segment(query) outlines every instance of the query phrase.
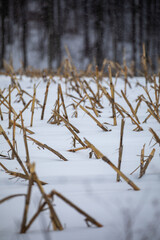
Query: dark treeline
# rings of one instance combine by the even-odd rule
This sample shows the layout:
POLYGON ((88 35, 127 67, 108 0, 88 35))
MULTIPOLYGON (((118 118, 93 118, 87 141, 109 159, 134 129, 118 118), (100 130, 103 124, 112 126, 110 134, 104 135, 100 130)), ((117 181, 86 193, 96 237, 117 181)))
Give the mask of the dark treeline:
POLYGON ((30 65, 34 67, 43 67, 54 68, 59 66, 65 55, 65 44, 69 49, 74 62, 78 68, 84 68, 89 62, 93 62, 101 67, 104 58, 123 64, 124 55, 128 64, 133 63, 135 69, 140 68, 142 51, 142 44, 145 43, 146 51, 151 67, 154 71, 158 71, 158 58, 160 54, 160 0, 67 0, 0 0, 0 68, 3 68, 3 59, 9 60, 11 56, 15 65, 22 63, 24 68, 30 65))

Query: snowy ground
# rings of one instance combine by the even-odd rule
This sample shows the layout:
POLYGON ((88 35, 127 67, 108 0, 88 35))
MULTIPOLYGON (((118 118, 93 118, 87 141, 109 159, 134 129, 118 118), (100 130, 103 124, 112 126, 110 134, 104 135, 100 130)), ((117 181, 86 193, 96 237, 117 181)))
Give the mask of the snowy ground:
MULTIPOLYGON (((66 151, 72 148, 72 135, 62 122, 59 126, 46 123, 50 117, 57 97, 57 84, 61 82, 64 94, 65 92, 65 86, 62 80, 55 78, 56 83, 51 83, 45 112, 44 121, 40 120, 41 113, 41 109, 36 106, 32 130, 36 133, 32 137, 62 153, 69 161, 65 162, 47 150, 38 149, 36 145, 29 141, 28 142, 31 161, 36 163, 36 171, 40 179, 48 183, 44 188, 47 194, 53 189, 55 189, 80 207, 103 225, 103 228, 87 227, 83 216, 78 213, 63 202, 55 197, 55 209, 64 227, 63 231, 56 232, 52 230, 49 217, 49 212, 45 211, 33 224, 26 234, 19 234, 24 208, 24 197, 20 197, 9 200, 0 205, 0 240, 49 240, 53 239, 58 240, 78 240, 83 239, 118 240, 160 239, 160 154, 160 149, 158 145, 154 146, 156 150, 155 155, 150 164, 144 176, 139 180, 139 169, 132 175, 129 174, 140 164, 140 152, 145 143, 145 155, 149 155, 155 142, 154 140, 150 143, 152 135, 148 130, 151 126, 160 137, 160 130, 158 122, 151 116, 147 122, 141 125, 145 131, 138 132, 132 131, 135 127, 129 118, 125 118, 124 139, 124 145, 121 170, 125 174, 142 190, 136 192, 123 180, 117 184, 116 179, 116 174, 112 168, 100 159, 93 158, 89 158, 89 149, 73 153, 66 151)), ((80 130, 79 136, 82 140, 85 138, 91 142, 117 166, 118 162, 118 153, 120 134, 121 116, 118 117, 118 126, 107 125, 113 131, 105 132, 98 127, 92 119, 78 107, 78 118, 72 118, 73 108, 70 104, 73 103, 72 99, 64 95, 70 122, 80 130)), ((0 171, 0 199, 12 194, 22 193, 26 193, 27 189, 27 182, 20 179, 12 179, 5 171, 0 171)), ((23 80, 20 81, 21 87, 27 91, 32 95, 34 82, 39 83, 36 96, 43 105, 43 102, 46 84, 40 79, 31 79, 23 76, 23 80)), ((144 78, 135 78, 130 80, 133 89, 127 89, 127 95, 130 102, 135 106, 137 97, 142 93, 146 96, 144 90, 139 86, 135 87, 137 81, 144 85, 144 78)), ((112 109, 107 99, 103 95, 102 102, 103 108, 101 115, 98 119, 101 123, 106 122, 112 124, 114 119, 110 118, 112 114, 112 109)), ((16 138, 19 156, 25 162, 25 151, 22 132, 16 127, 16 138)), ((40 194, 36 184, 33 189, 28 219, 37 208, 37 203, 39 200, 40 194)), ((0 157, 0 162, 4 164, 9 170, 16 171, 22 171, 16 160, 7 160, 0 157)), ((8 118, 6 108, 2 107, 4 121, 0 121, 0 123, 11 140, 12 138, 12 129, 8 129, 8 118)), ((0 136, 0 154, 7 155, 9 147, 3 136, 0 136)), ((138 115, 141 124, 147 115, 147 107, 143 102, 138 111, 138 115)), ((12 104, 17 113, 23 108, 22 102, 16 103, 16 89, 12 94, 12 104)), ((8 87, 10 83, 10 77, 0 76, 0 86, 1 90, 8 87)), ((30 126, 31 111, 29 107, 23 114, 25 126, 30 126)), ((117 102, 130 111, 123 98, 115 96, 117 102)), ((119 78, 116 87, 117 92, 124 88, 124 81, 119 78)), ((149 91, 154 102, 154 93, 153 89, 149 87, 149 91)), ((30 98, 24 95, 24 99, 28 102, 30 98)), ((93 90, 96 87, 92 83, 93 90)), ((6 89, 3 95, 7 95, 6 89)), ((81 147, 78 143, 76 147, 81 147)), ((106 82, 103 85, 107 87, 106 82)))

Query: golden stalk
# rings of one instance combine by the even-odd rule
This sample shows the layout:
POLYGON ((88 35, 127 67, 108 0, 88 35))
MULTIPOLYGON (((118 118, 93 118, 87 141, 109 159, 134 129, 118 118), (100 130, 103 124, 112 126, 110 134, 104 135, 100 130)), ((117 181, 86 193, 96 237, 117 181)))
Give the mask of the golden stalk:
POLYGON ((52 205, 52 204, 44 190, 41 184, 35 171, 32 173, 34 176, 35 182, 36 182, 39 189, 43 197, 49 208, 50 212, 50 216, 52 223, 53 229, 56 230, 63 230, 63 227, 52 205))
POLYGON ((144 162, 145 164, 146 160, 144 160, 144 151, 145 145, 144 143, 142 150, 141 151, 140 160, 140 164, 135 170, 130 173, 131 176, 134 172, 136 172, 140 167, 140 175, 143 169, 144 165, 144 162))
POLYGON ((134 111, 137 116, 137 114, 138 110, 142 101, 142 99, 143 98, 139 97, 138 102, 134 111))
POLYGON ((153 115, 149 113, 148 115, 142 123, 146 123, 148 119, 153 115))
POLYGON ((59 116, 59 117, 65 124, 70 126, 72 129, 73 127, 73 129, 76 133, 80 133, 80 131, 73 125, 67 120, 59 114, 57 113, 59 112, 55 112, 55 115, 59 116))
MULTIPOLYGON (((16 129, 15 121, 15 117, 14 115, 13 122, 13 129, 12 136, 13 148, 15 149, 16 142, 15 137, 15 127, 16 129)), ((14 153, 12 150, 12 159, 14 159, 14 153)))
POLYGON ((28 138, 38 145, 39 146, 44 149, 45 148, 50 151, 56 155, 61 159, 65 161, 68 161, 64 156, 57 151, 47 145, 40 142, 35 139, 30 137, 31 136, 27 136, 27 138, 28 138))
POLYGON ((88 98, 89 101, 92 107, 93 112, 95 113, 96 117, 99 117, 99 115, 93 103, 92 102, 91 98, 89 96, 86 91, 87 90, 84 90, 87 98, 88 98))
POLYGON ((132 113, 136 120, 137 120, 138 124, 140 124, 140 122, 131 104, 122 90, 121 91, 122 95, 124 99, 129 107, 132 113))
POLYGON ((44 117, 44 113, 46 105, 48 95, 49 85, 50 87, 50 82, 49 80, 46 86, 46 89, 45 94, 44 101, 42 109, 41 118, 42 121, 44 117))
POLYGON ((152 134, 155 140, 159 145, 160 143, 160 139, 158 135, 156 133, 152 128, 149 128, 149 130, 152 134))
POLYGON ((156 111, 158 118, 159 116, 159 112, 158 108, 159 104, 158 93, 156 81, 156 77, 154 74, 154 85, 155 95, 156 107, 156 111))
MULTIPOLYGON (((111 96, 109 94, 104 87, 103 88, 101 84, 100 87, 102 91, 111 104, 112 104, 113 100, 111 96)), ((119 107, 117 103, 115 101, 115 107, 122 117, 123 118, 125 118, 124 114, 122 112, 119 107)))
MULTIPOLYGON (((34 132, 25 127, 25 131, 31 134, 34 134, 34 132)), ((15 122, 16 127, 17 127, 21 129, 22 129, 22 126, 19 124, 15 122)), ((11 120, 11 124, 13 125, 13 120, 11 120)), ((15 120, 16 120, 16 119, 15 118, 15 120)))
MULTIPOLYGON (((124 127, 125 123, 124 119, 122 119, 121 124, 120 140, 119 152, 118 165, 118 167, 119 171, 121 167, 122 156, 123 150, 123 139, 124 127)), ((120 180, 120 176, 117 172, 117 182, 121 181, 120 180)))
POLYGON ((89 147, 85 146, 83 147, 82 147, 74 149, 70 149, 67 151, 72 152, 76 152, 80 150, 83 150, 88 148, 89 147))
MULTIPOLYGON (((9 95, 9 93, 2 99, 4 100, 0 102, 0 106, 1 105, 5 102, 5 99, 6 101, 9 95)), ((15 88, 16 87, 12 87, 10 91, 11 94, 12 92, 15 88)), ((1 91, 0 89, 0 93, 3 94, 4 91, 1 91)), ((1 95, 0 94, 0 96, 1 96, 1 95)))
POLYGON ((124 113, 125 111, 126 115, 130 118, 133 123, 137 125, 137 128, 135 130, 139 131, 143 131, 143 129, 133 117, 120 105, 117 103, 118 107, 120 107, 123 111, 124 113))
POLYGON ((147 168, 153 157, 155 153, 155 150, 154 147, 150 154, 148 158, 147 157, 146 162, 144 166, 145 167, 143 167, 139 177, 140 179, 145 173, 147 168))
POLYGON ((91 222, 93 224, 98 227, 102 227, 104 226, 97 221, 84 211, 81 209, 76 205, 68 199, 58 192, 54 190, 53 189, 49 195, 51 198, 55 195, 61 199, 77 211, 81 214, 86 217, 85 221, 87 222, 91 222))
POLYGON ((26 194, 13 194, 15 195, 11 195, 6 197, 2 199, 0 199, 0 204, 2 204, 2 203, 15 197, 24 196, 26 196, 26 194))
POLYGON ((141 152, 140 165, 140 177, 142 175, 144 167, 144 156, 145 144, 144 144, 142 149, 141 152))
POLYGON ((1 105, 3 103, 3 104, 6 108, 10 109, 10 110, 13 114, 17 115, 17 113, 15 111, 14 108, 9 104, 9 102, 7 101, 7 99, 5 99, 5 97, 2 94, 1 90, 0 90, 0 97, 2 97, 4 101, 4 102, 1 102, 1 105), (6 104, 5 104, 6 101, 6 104), (7 105, 6 105, 7 104, 7 105))
POLYGON ((99 127, 105 131, 111 131, 109 130, 100 123, 89 111, 86 111, 88 110, 81 105, 79 105, 81 109, 85 112, 96 122, 99 127))
POLYGON ((36 212, 25 227, 25 232, 26 232, 35 220, 41 212, 42 211, 43 211, 44 206, 45 208, 46 202, 45 202, 39 206, 36 212))
POLYGON ((24 172, 27 177, 28 175, 28 173, 24 165, 23 164, 23 163, 18 154, 15 150, 13 146, 5 132, 1 125, 0 126, 0 134, 2 134, 6 140, 14 154, 17 159, 17 160, 24 172))
POLYGON ((69 131, 73 134, 74 138, 84 147, 85 147, 85 144, 83 142, 78 136, 72 129, 69 125, 65 124, 65 125, 69 131))
POLYGON ((87 88, 92 94, 94 99, 96 100, 97 103, 101 107, 102 107, 101 104, 99 103, 99 101, 97 101, 96 96, 86 80, 85 79, 84 82, 87 88), (100 104, 100 105, 99 104, 100 104))
POLYGON ((32 102, 31 111, 31 118, 30 127, 34 126, 33 125, 33 119, 35 106, 35 102, 36 92, 36 88, 34 83, 34 89, 32 102))
MULTIPOLYGON (((28 107, 32 101, 33 100, 30 100, 21 111, 22 114, 28 107)), ((20 116, 20 112, 15 118, 15 121, 17 121, 17 120, 20 116)), ((11 127, 13 123, 12 124, 12 120, 10 126, 11 124, 10 128, 11 127)))
POLYGON ((16 84, 15 86, 18 92, 18 94, 20 96, 20 98, 24 106, 27 104, 25 102, 22 96, 23 93, 22 92, 21 88, 20 88, 20 85, 19 85, 19 88, 18 87, 16 84), (20 88, 20 89, 19 88, 20 88))
POLYGON ((113 122, 114 126, 118 125, 117 124, 116 115, 115 106, 114 91, 114 86, 112 82, 112 76, 111 67, 109 64, 108 68, 109 74, 110 86, 112 101, 112 108, 113 122))
POLYGON ((127 81, 128 83, 127 76, 127 66, 125 64, 124 69, 125 84, 124 90, 125 96, 127 92, 127 81))
MULTIPOLYGON (((8 119, 9 121, 8 128, 10 128, 11 122, 11 108, 9 107, 8 119)), ((9 106, 11 106, 11 85, 9 85, 9 106)))
POLYGON ((62 91, 61 86, 62 85, 58 84, 59 92, 61 99, 62 104, 63 106, 65 117, 68 121, 68 117, 66 109, 64 102, 63 94, 62 91))
MULTIPOLYGON (((7 173, 12 176, 21 178, 25 180, 29 180, 29 175, 26 175, 21 173, 8 170, 1 162, 0 165, 6 172, 7 173)), ((43 185, 46 185, 48 183, 41 181, 42 186, 43 185)))
POLYGON ((55 105, 55 107, 56 111, 54 111, 58 113, 58 115, 54 117, 57 119, 55 120, 57 123, 58 126, 60 123, 59 117, 60 109, 60 89, 58 84, 58 88, 57 95, 58 93, 57 98, 57 110, 55 105))
MULTIPOLYGON (((143 88, 145 91, 148 97, 150 102, 146 101, 144 100, 146 99, 142 99, 147 103, 148 102, 147 106, 149 103, 149 105, 153 105, 151 106, 153 107, 156 114, 158 115, 159 114, 157 110, 158 110, 156 106, 154 104, 147 89, 145 88, 143 88)), ((159 119, 159 116, 158 117, 159 119)))
POLYGON ((124 174, 105 156, 92 144, 86 139, 84 140, 86 141, 84 141, 88 147, 92 149, 98 158, 102 158, 102 160, 109 164, 125 181, 135 190, 140 190, 128 177, 124 174))
MULTIPOLYGON (((32 98, 31 102, 32 100, 33 102, 33 96, 29 94, 29 93, 24 90, 22 90, 22 93, 24 93, 30 97, 32 98)), ((39 100, 35 98, 35 100, 36 104, 37 104, 42 108, 44 106, 41 105, 39 100)))
POLYGON ((23 133, 24 142, 26 154, 26 163, 29 173, 30 171, 30 159, 28 146, 26 134, 26 131, 24 127, 24 122, 21 111, 20 114, 21 118, 21 122, 23 133))
POLYGON ((2 122, 3 120, 3 115, 1 110, 1 106, 0 109, 0 115, 2 122))
MULTIPOLYGON (((25 205, 24 209, 23 218, 22 220, 20 233, 24 233, 26 232, 26 228, 27 218, 29 207, 31 195, 32 186, 33 182, 33 174, 30 174, 29 179, 28 189, 25 201, 25 205)), ((33 168, 34 166, 35 165, 31 165, 30 168, 33 168)))
POLYGON ((86 96, 85 96, 77 103, 73 98, 73 100, 76 104, 75 108, 77 108, 81 103, 82 102, 85 100, 86 96))
POLYGON ((148 111, 160 124, 160 117, 158 117, 151 107, 149 107, 151 106, 147 104, 149 108, 148 111))

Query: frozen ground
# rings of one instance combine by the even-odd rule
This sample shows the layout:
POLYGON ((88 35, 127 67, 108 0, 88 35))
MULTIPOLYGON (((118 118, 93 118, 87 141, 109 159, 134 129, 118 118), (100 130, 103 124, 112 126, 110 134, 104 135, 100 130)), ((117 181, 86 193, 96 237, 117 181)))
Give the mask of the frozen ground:
MULTIPOLYGON (((160 239, 160 157, 159 146, 155 145, 156 152, 144 176, 139 180, 139 169, 132 175, 129 174, 140 164, 140 152, 145 143, 145 154, 149 155, 155 142, 154 140, 150 143, 152 136, 148 129, 152 127, 156 133, 160 136, 160 130, 158 122, 151 116, 147 122, 141 125, 145 131, 138 132, 132 131, 135 127, 129 118, 125 118, 124 139, 124 145, 121 170, 125 174, 142 190, 136 192, 123 180, 117 184, 116 179, 116 174, 107 163, 103 162, 101 159, 89 158, 89 149, 73 153, 66 151, 72 148, 72 135, 66 128, 62 122, 59 126, 46 123, 50 117, 57 97, 57 84, 61 82, 64 94, 65 88, 63 81, 55 77, 56 83, 51 82, 45 113, 44 120, 40 121, 41 109, 36 106, 32 130, 36 133, 32 137, 62 153, 69 161, 65 162, 46 150, 38 149, 36 145, 29 141, 28 142, 31 161, 36 163, 36 171, 40 179, 48 183, 44 188, 47 194, 53 189, 55 189, 84 210, 103 225, 103 228, 87 227, 83 216, 78 213, 56 197, 54 202, 56 211, 65 229, 59 232, 52 231, 52 227, 49 220, 49 212, 46 211, 40 215, 31 227, 26 234, 19 234, 24 208, 24 197, 20 197, 9 200, 0 205, 0 240, 64 240, 98 239, 103 240, 109 239, 112 240, 133 240, 152 239, 156 240, 160 239)), ((80 130, 79 137, 83 140, 84 136, 91 142, 117 166, 118 162, 118 153, 120 134, 121 116, 118 117, 118 126, 108 125, 112 132, 105 132, 98 127, 92 119, 78 107, 78 118, 72 118, 73 110, 71 103, 73 103, 72 99, 64 95, 65 101, 70 122, 80 130)), ((0 174, 0 199, 12 194, 22 193, 26 193, 27 189, 27 182, 20 179, 13 179, 1 169, 0 174)), ((39 83, 36 97, 43 103, 46 84, 40 79, 31 79, 23 76, 23 80, 20 81, 21 87, 27 91, 32 95, 34 82, 39 83)), ((130 102, 135 106, 137 97, 142 93, 146 96, 144 91, 140 86, 136 86, 137 81, 144 85, 144 78, 135 78, 130 80, 133 89, 127 89, 127 95, 130 102)), ((103 95, 102 102, 103 108, 101 115, 98 119, 101 123, 106 122, 112 124, 112 109, 107 99, 103 95)), ((16 127, 16 138, 19 156, 25 162, 25 151, 22 132, 16 127)), ((36 210, 40 195, 36 184, 33 189, 28 219, 36 210)), ((17 171, 21 171, 16 159, 12 160, 8 160, 1 158, 0 162, 4 164, 9 170, 17 171)), ((12 138, 12 129, 8 130, 8 118, 6 108, 2 107, 4 121, 0 121, 0 123, 11 140, 12 138)), ((8 155, 9 147, 3 136, 0 136, 0 154, 8 155)), ((138 115, 141 124, 147 115, 147 107, 143 102, 138 111, 138 115)), ((12 104, 17 113, 23 108, 22 102, 16 103, 16 89, 12 94, 12 104)), ((25 126, 30 126, 31 111, 29 107, 23 114, 25 126)), ((0 76, 0 86, 1 90, 8 87, 10 80, 8 77, 0 76)), ((116 94, 116 102, 118 102, 130 112, 124 100, 116 94)), ((119 78, 116 87, 117 92, 124 88, 124 81, 119 78)), ((154 102, 154 90, 149 86, 149 91, 154 102)), ((24 95, 24 99, 28 102, 30 98, 24 95)), ((3 94, 7 96, 7 88, 3 94)), ((96 87, 91 82, 93 89, 96 87)), ((78 143, 76 147, 81 147, 78 143)), ((107 86, 104 81, 104 86, 107 86)))

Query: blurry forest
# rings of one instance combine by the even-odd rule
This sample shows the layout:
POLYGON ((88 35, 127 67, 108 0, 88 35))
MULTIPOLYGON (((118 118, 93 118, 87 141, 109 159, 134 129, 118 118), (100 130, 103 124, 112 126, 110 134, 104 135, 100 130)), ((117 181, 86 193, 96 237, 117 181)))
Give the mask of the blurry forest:
POLYGON ((159 71, 160 43, 160 0, 78 0, 0 0, 0 68, 3 69, 3 58, 7 61, 12 58, 15 67, 19 67, 22 65, 24 69, 30 65, 36 68, 57 68, 66 55, 65 47, 67 45, 74 63, 78 69, 84 68, 90 63, 97 64, 100 69, 104 58, 123 64, 124 56, 128 65, 132 64, 135 71, 141 68, 142 45, 145 44, 148 62, 152 71, 159 71))

